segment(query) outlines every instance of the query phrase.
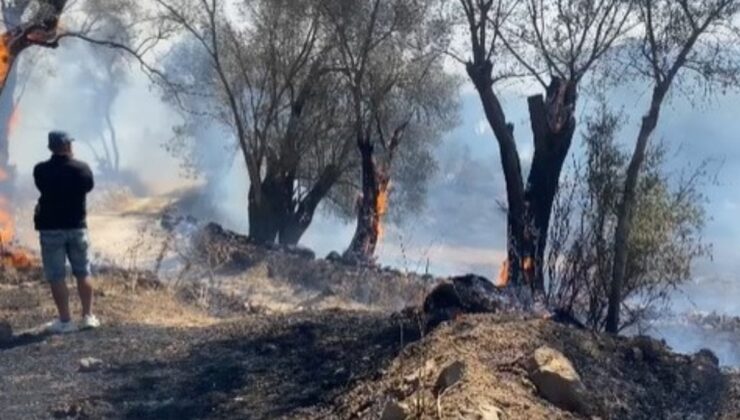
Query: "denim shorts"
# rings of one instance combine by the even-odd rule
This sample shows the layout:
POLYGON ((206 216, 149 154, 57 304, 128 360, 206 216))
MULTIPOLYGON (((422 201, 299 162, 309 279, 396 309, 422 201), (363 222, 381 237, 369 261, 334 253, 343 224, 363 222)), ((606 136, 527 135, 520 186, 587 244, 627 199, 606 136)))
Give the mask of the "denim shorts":
POLYGON ((67 273, 66 266, 67 258, 69 261, 72 269, 72 273, 77 277, 85 277, 90 275, 89 247, 89 241, 86 229, 71 229, 67 230, 43 230, 39 232, 40 236, 41 253, 44 272, 47 281, 52 283, 55 282, 64 281, 67 273))

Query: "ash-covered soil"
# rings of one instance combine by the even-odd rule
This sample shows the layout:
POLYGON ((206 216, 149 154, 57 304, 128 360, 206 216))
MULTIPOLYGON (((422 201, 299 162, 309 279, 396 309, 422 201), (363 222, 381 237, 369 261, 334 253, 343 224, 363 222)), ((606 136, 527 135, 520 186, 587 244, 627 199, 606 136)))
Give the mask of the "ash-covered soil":
MULTIPOLYGON (((163 290, 129 290, 110 284, 104 286, 97 302, 97 311, 105 323, 102 329, 49 337, 35 332, 21 334, 0 347, 0 419, 93 418, 170 418, 185 419, 208 418, 304 418, 303 411, 328 404, 356 381, 376 373, 401 350, 406 341, 416 339, 418 327, 375 313, 329 311, 267 316, 254 315, 223 319, 214 319, 163 290), (98 369, 87 373, 80 368, 80 360, 90 357, 103 361, 98 369)), ((4 285, 0 290, 0 319, 8 320, 16 332, 36 326, 54 315, 44 285, 27 283, 20 286, 4 285)))
POLYGON ((740 381, 735 373, 720 370, 711 355, 679 356, 655 340, 605 337, 535 317, 504 315, 464 315, 445 323, 425 337, 420 337, 420 321, 408 310, 404 316, 381 310, 348 310, 352 302, 324 310, 260 311, 237 305, 230 311, 214 312, 196 305, 191 295, 111 273, 99 279, 96 309, 105 323, 102 329, 48 337, 32 329, 55 316, 49 293, 36 272, 15 281, 0 280, 0 322, 7 321, 16 334, 0 343, 0 419, 101 418, 199 419, 203 418, 294 419, 378 419, 391 400, 403 407, 408 418, 472 418, 543 419, 560 418, 649 419, 740 419, 740 381), (558 408, 543 397, 528 374, 524 361, 543 344, 564 353, 584 381, 588 409, 577 413, 558 408), (463 365, 463 375, 441 393, 438 386, 441 371, 453 364, 463 365), (99 359, 90 371, 81 367, 82 358, 99 359), (493 413, 491 407, 505 417, 482 417, 493 413))

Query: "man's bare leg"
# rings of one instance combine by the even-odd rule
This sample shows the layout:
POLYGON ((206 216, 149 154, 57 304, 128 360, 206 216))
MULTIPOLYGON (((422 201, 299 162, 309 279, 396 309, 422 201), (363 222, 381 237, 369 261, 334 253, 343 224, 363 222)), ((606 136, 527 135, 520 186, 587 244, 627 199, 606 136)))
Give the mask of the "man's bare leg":
POLYGON ((93 292, 93 288, 91 280, 86 276, 80 276, 76 278, 77 280, 77 286, 82 308, 82 317, 92 315, 93 292))
POLYGON ((67 286, 66 281, 62 280, 60 281, 56 281, 51 283, 51 287, 53 298, 59 313, 59 318, 61 322, 69 322, 71 318, 69 307, 69 294, 67 286))

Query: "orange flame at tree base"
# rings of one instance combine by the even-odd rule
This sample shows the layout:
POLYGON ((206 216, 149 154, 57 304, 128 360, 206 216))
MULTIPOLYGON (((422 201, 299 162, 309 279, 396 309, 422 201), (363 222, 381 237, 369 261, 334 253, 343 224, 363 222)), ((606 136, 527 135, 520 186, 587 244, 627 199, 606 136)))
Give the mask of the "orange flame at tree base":
POLYGON ((375 210, 377 223, 376 227, 377 235, 378 240, 382 239, 384 232, 382 221, 383 218, 387 212, 389 203, 389 197, 390 181, 381 181, 379 184, 379 189, 376 201, 376 205, 375 210))
MULTIPOLYGON (((494 285, 499 288, 504 288, 508 286, 510 281, 509 270, 509 263, 507 258, 501 265, 497 281, 494 285)), ((530 284, 534 276, 535 263, 533 257, 525 257, 521 263, 525 281, 530 284)))

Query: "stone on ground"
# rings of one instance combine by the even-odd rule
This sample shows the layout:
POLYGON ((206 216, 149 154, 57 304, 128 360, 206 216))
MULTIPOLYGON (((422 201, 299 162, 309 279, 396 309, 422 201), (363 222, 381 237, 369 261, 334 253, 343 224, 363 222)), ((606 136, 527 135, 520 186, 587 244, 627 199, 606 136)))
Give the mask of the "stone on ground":
POLYGON ((532 356, 527 360, 526 365, 530 378, 541 395, 543 397, 559 408, 580 413, 586 413, 588 407, 585 387, 579 375, 568 358, 558 351, 545 345, 536 350, 532 356))
POLYGON ((381 415, 379 420, 403 420, 408 417, 408 413, 407 408, 403 405, 394 400, 388 400, 384 407, 381 415))
POLYGON ((80 359, 80 372, 92 372, 97 370, 101 368, 103 364, 103 361, 99 359, 91 357, 88 357, 80 359))
POLYGON ((460 361, 455 361, 444 368, 440 373, 435 384, 434 391, 437 396, 463 379, 465 369, 465 364, 460 361))

